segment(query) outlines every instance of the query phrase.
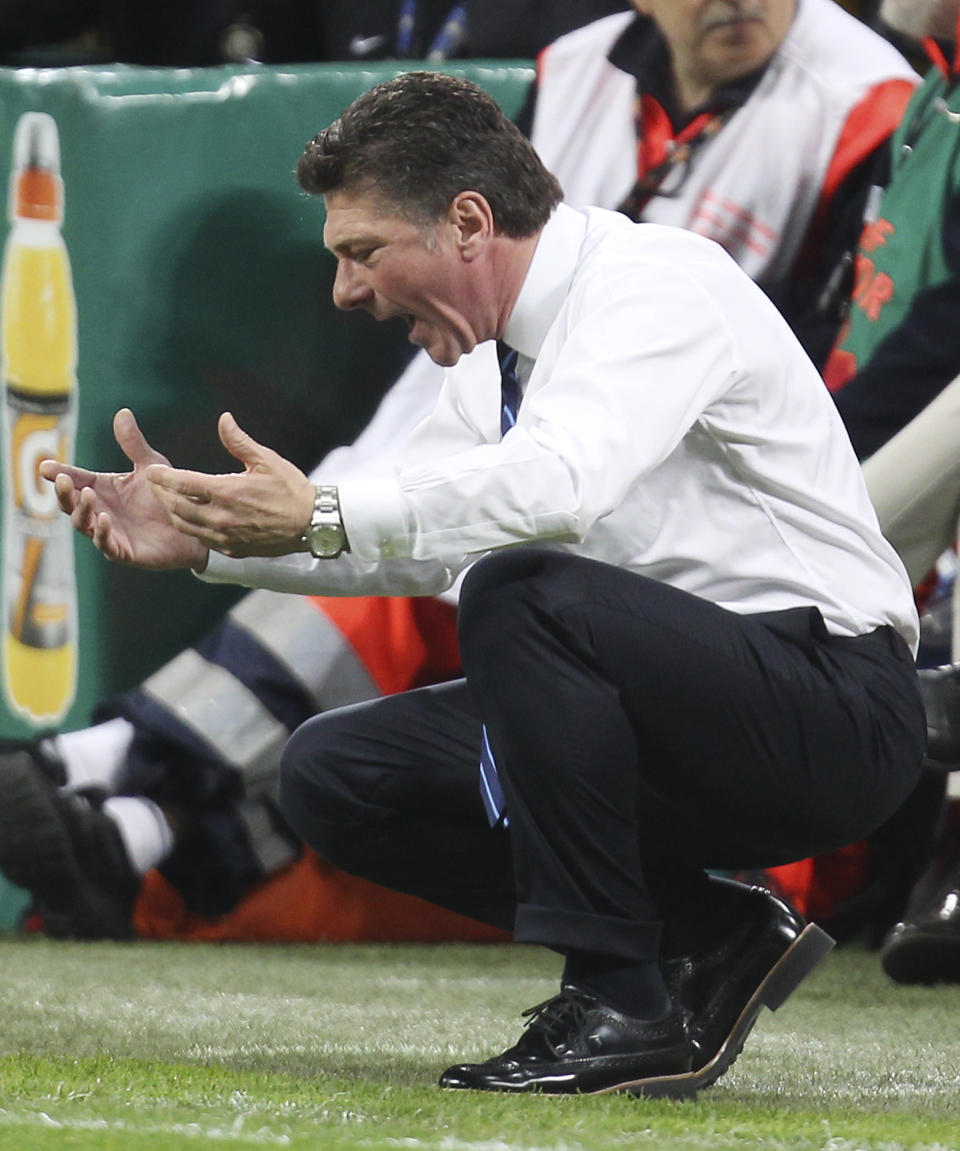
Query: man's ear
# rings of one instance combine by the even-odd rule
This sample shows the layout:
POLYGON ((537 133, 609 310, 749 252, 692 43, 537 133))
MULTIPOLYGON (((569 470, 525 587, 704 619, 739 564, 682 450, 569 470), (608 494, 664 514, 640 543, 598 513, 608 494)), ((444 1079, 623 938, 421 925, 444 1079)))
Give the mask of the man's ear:
POLYGON ((485 197, 477 192, 465 191, 458 194, 451 203, 448 215, 450 222, 454 229, 463 259, 474 260, 486 244, 495 234, 495 223, 491 206, 485 197))

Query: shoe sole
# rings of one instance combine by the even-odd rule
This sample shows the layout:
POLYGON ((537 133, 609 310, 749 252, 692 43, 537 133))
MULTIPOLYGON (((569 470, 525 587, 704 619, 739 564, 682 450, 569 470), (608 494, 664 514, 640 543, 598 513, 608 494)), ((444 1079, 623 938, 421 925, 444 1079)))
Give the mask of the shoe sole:
POLYGON ((0 765, 0 793, 4 798, 0 811, 0 870, 14 884, 26 890, 38 900, 55 911, 65 912, 78 901, 80 867, 69 836, 50 798, 50 786, 40 778, 28 755, 12 756, 0 765))
POLYGON ((692 1072, 622 1083, 589 1094, 626 1092, 646 1098, 664 1098, 693 1099, 700 1089, 710 1086, 731 1066, 739 1055, 763 1007, 775 1012, 835 946, 835 941, 816 924, 808 924, 763 979, 745 1006, 715 1056, 701 1068, 692 1072))

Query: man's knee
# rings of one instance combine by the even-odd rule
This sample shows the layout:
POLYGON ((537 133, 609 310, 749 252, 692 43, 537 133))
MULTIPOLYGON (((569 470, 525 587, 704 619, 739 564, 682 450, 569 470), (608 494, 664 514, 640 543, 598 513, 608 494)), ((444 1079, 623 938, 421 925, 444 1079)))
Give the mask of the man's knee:
POLYGON ((375 781, 369 772, 357 768, 344 753, 355 726, 348 717, 352 707, 318 716, 297 729, 288 742, 281 761, 279 787, 279 805, 283 816, 304 842, 326 860, 350 871, 356 870, 372 809, 370 791, 375 781))
POLYGON ((542 591, 549 584, 562 578, 568 555, 543 549, 525 547, 494 552, 476 563, 466 575, 459 598, 458 639, 465 658, 471 653, 476 654, 494 635, 503 638, 519 633, 534 604, 550 600, 542 591))

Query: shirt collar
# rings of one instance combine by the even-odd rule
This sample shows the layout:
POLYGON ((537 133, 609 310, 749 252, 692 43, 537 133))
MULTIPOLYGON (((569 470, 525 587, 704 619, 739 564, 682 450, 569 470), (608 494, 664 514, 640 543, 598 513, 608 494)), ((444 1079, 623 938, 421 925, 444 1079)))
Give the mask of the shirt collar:
POLYGON ((514 306, 505 326, 503 340, 523 356, 535 359, 569 292, 586 232, 587 220, 585 214, 560 203, 541 231, 530 265, 514 306))
POLYGON ((709 100, 685 117, 680 117, 675 103, 670 65, 670 49, 658 25, 650 18, 637 14, 614 43, 608 58, 615 67, 636 79, 638 95, 648 95, 654 98, 667 113, 675 129, 679 131, 698 116, 707 113, 717 113, 741 107, 750 96, 769 65, 765 65, 751 73, 716 89, 709 100))

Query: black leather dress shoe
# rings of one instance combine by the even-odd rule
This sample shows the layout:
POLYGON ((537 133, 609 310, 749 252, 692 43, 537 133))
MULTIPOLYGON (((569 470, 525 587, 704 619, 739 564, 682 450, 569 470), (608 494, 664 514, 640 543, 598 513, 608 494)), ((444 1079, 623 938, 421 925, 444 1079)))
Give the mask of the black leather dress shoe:
POLYGON ((884 971, 897 982, 907 984, 960 983, 960 861, 954 859, 946 869, 939 863, 934 864, 915 889, 903 921, 893 925, 882 945, 881 960, 884 971))
POLYGON ((663 964, 666 985, 684 1018, 692 1044, 695 1087, 706 1087, 722 1075, 737 1057, 763 1006, 775 1011, 834 946, 834 941, 818 926, 806 923, 792 908, 766 890, 714 877, 711 882, 727 887, 728 901, 741 909, 728 933, 705 952, 666 960, 663 964))
POLYGON ((691 1048, 679 1013, 672 1011, 660 1020, 648 1021, 622 1015, 575 986, 565 985, 559 995, 523 1013, 531 1018, 519 1042, 501 1055, 482 1063, 457 1065, 444 1072, 440 1079, 441 1087, 507 1092, 537 1092, 553 1094, 595 1094, 624 1091, 643 1096, 687 1097, 695 1095, 695 1084, 690 1080, 691 1048))
POLYGON ((920 669, 918 673, 926 713, 928 742, 926 762, 931 766, 948 770, 960 766, 960 664, 949 664, 941 667, 920 669))

